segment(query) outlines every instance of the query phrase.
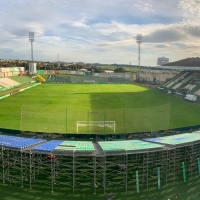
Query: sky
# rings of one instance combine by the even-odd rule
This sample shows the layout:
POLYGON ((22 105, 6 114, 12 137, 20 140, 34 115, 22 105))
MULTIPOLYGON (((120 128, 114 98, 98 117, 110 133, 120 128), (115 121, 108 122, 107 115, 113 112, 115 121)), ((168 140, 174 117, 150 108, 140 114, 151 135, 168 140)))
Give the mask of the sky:
POLYGON ((166 1, 158 0, 60 0, 0 0, 0 59, 20 59, 31 60, 31 46, 28 37, 29 32, 35 32, 35 40, 33 44, 34 50, 34 60, 41 61, 57 61, 57 54, 60 61, 111 64, 116 63, 138 65, 138 46, 136 42, 136 34, 142 34, 141 55, 141 65, 150 66, 156 66, 158 57, 166 56, 171 62, 190 57, 199 57, 200 50, 200 0, 168 0, 166 1))

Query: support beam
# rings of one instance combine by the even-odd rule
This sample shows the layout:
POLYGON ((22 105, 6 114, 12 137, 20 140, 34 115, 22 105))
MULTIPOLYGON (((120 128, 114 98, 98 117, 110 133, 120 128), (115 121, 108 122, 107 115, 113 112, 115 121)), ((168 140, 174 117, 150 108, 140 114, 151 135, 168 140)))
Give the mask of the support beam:
POLYGON ((93 159, 93 163, 94 177, 94 194, 96 194, 96 189, 98 186, 96 182, 96 156, 94 156, 93 159))

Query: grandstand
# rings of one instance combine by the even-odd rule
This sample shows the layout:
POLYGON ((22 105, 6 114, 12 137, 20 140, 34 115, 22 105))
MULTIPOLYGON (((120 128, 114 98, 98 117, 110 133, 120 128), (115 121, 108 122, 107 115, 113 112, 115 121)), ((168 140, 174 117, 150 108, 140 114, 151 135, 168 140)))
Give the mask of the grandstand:
POLYGON ((19 85, 19 83, 15 81, 10 79, 11 78, 0 78, 0 85, 2 85, 4 87, 13 87, 19 85))
POLYGON ((6 90, 14 88, 19 86, 19 85, 35 82, 33 79, 27 76, 10 76, 12 77, 4 78, 0 78, 0 92, 6 90))
POLYGON ((183 90, 187 92, 187 93, 199 95, 200 85, 200 72, 198 71, 183 71, 181 72, 173 78, 165 83, 163 86, 167 89, 177 91, 183 90))
POLYGON ((168 183, 173 183, 181 179, 185 182, 189 179, 199 174, 200 167, 198 163, 200 147, 200 132, 187 133, 155 138, 147 138, 139 140, 99 141, 101 142, 66 140, 52 140, 48 141, 43 139, 28 138, 0 135, 1 154, 0 161, 2 168, 0 173, 4 183, 18 183, 23 187, 33 188, 39 182, 47 186, 52 193, 56 186, 64 186, 71 190, 74 194, 78 188, 83 186, 87 188, 91 188, 95 194, 99 191, 103 190, 105 194, 112 187, 122 188, 125 192, 135 190, 135 185, 139 193, 139 187, 144 186, 148 188, 154 187, 156 182, 158 190, 168 183))
POLYGON ((63 76, 51 75, 49 75, 46 80, 47 83, 56 83, 54 82, 59 83, 61 83, 70 82, 70 78, 66 76, 67 77, 63 76))
POLYGON ((95 82, 96 83, 132 83, 132 81, 130 77, 105 77, 93 76, 75 75, 66 76, 56 75, 49 75, 47 78, 46 83, 85 83, 87 81, 91 81, 91 80, 95 82))

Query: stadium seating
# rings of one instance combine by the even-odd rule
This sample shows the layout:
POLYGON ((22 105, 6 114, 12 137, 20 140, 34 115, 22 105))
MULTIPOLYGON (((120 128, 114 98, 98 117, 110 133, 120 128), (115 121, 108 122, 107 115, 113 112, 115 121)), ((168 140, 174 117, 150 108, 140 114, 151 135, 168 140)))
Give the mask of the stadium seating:
POLYGON ((0 78, 0 85, 3 85, 1 86, 8 88, 6 87, 11 87, 14 86, 12 87, 19 85, 19 83, 15 81, 10 79, 11 78, 0 78))
POLYGON ((200 95, 199 89, 200 91, 200 85, 198 85, 198 81, 200 76, 200 72, 192 71, 184 71, 182 72, 181 72, 171 80, 165 83, 163 86, 167 88, 165 89, 179 90, 183 90, 183 89, 189 93, 192 94, 200 95))
POLYGON ((61 76, 53 75, 49 75, 46 80, 46 82, 51 83, 55 83, 53 82, 59 83, 70 82, 70 77, 61 76))
MULTIPOLYGON (((95 150, 94 144, 90 141, 78 141, 70 140, 66 141, 62 140, 55 140, 47 141, 43 139, 31 138, 27 138, 14 136, 0 135, 0 146, 13 149, 22 149, 33 146, 32 147, 31 151, 36 153, 37 152, 44 152, 48 153, 53 152, 71 151, 75 152, 79 151, 86 152, 94 152, 95 150)), ((99 141, 98 143, 104 152, 111 151, 137 151, 141 150, 144 151, 152 149, 164 148, 163 144, 164 145, 183 145, 195 142, 200 141, 200 131, 194 131, 196 132, 172 135, 161 137, 152 138, 148 138, 141 140, 131 140, 109 141, 99 141)))
POLYGON ((165 144, 170 145, 181 145, 188 144, 192 142, 195 142, 200 140, 200 131, 195 131, 197 132, 189 133, 179 134, 175 135, 162 137, 152 138, 145 139, 143 140, 148 141, 152 142, 165 144))
POLYGON ((94 143, 90 141, 58 140, 54 140, 48 141, 35 138, 27 138, 12 136, 0 135, 1 154, 0 158, 1 168, 1 180, 8 185, 22 186, 21 188, 29 187, 32 189, 41 187, 41 191, 49 194, 48 189, 52 193, 60 188, 65 190, 68 194, 71 191, 70 197, 74 196, 74 191, 79 192, 76 196, 80 196, 84 187, 84 190, 101 193, 104 186, 106 193, 114 188, 121 193, 127 193, 127 188, 130 188, 132 197, 134 189, 139 193, 139 187, 144 188, 148 187, 155 195, 157 184, 159 189, 169 184, 173 187, 176 180, 178 185, 188 184, 193 183, 193 179, 199 178, 200 162, 199 153, 200 135, 200 131, 159 137, 141 139, 108 141, 103 141, 94 143), (101 149, 102 153, 98 153, 99 146, 101 149), (188 183, 185 183, 187 179, 188 183))
POLYGON ((17 87, 22 84, 31 83, 36 81, 31 78, 27 76, 11 76, 13 77, 5 78, 0 78, 0 92, 3 91, 17 87))
POLYGON ((51 152, 59 145, 64 141, 62 140, 53 140, 51 141, 50 141, 46 143, 40 145, 33 148, 32 151, 34 152, 38 151, 36 152, 40 151, 47 152, 51 152))
POLYGON ((196 75, 196 73, 195 72, 191 72, 188 76, 185 76, 183 80, 174 86, 172 89, 176 89, 180 87, 182 87, 182 88, 190 82, 196 75))
POLYGON ((173 84, 174 84, 174 81, 180 79, 184 76, 185 73, 189 73, 187 72, 181 72, 178 74, 173 78, 169 81, 166 82, 163 86, 168 88, 169 87, 173 84))
POLYGON ((122 141, 112 141, 98 142, 101 147, 102 147, 103 151, 132 151, 145 150, 152 149, 161 148, 164 146, 158 144, 146 142, 138 140, 126 140, 122 141))
POLYGON ((90 141, 69 141, 57 140, 53 140, 48 142, 47 142, 38 146, 34 147, 33 150, 35 152, 41 151, 46 152, 52 152, 56 153, 61 152, 76 152, 80 151, 85 152, 91 152, 95 151, 95 149, 92 142, 90 141))
POLYGON ((23 149, 33 145, 35 145, 45 141, 46 140, 41 139, 25 138, 13 136, 0 135, 0 145, 6 147, 10 148, 23 149))

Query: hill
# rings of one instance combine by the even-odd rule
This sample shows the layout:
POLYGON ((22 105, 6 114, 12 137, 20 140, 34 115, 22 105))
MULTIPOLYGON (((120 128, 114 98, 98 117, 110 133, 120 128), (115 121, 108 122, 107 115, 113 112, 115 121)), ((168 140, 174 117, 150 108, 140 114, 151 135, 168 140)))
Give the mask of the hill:
POLYGON ((164 66, 185 66, 189 67, 187 66, 192 67, 200 67, 200 58, 198 57, 191 57, 193 58, 188 58, 173 62, 163 65, 164 66))

